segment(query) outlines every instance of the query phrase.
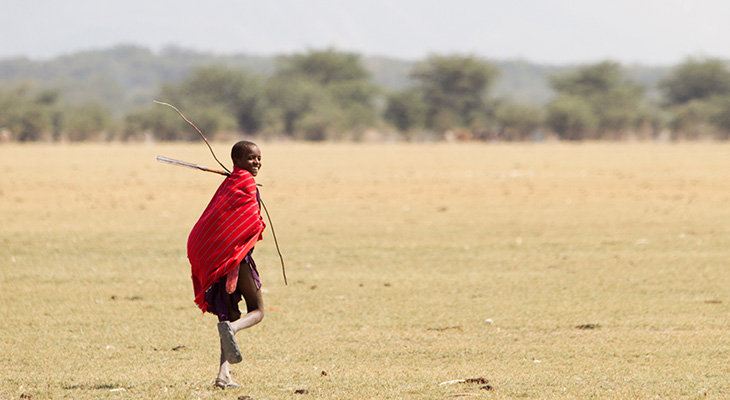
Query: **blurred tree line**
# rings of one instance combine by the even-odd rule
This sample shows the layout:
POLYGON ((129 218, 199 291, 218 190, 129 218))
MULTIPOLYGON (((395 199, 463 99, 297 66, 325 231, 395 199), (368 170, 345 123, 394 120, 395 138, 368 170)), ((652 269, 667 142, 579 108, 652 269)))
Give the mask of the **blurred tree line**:
POLYGON ((337 140, 408 140, 469 139, 515 141, 540 140, 551 136, 562 140, 685 139, 711 138, 721 140, 730 139, 730 72, 725 62, 717 59, 690 59, 660 75, 642 76, 636 68, 626 68, 611 61, 550 71, 545 83, 551 94, 525 97, 526 86, 539 86, 529 63, 513 62, 508 67, 469 55, 436 55, 411 63, 364 60, 357 54, 326 49, 272 58, 191 56, 179 50, 167 48, 161 57, 135 47, 118 47, 107 58, 91 51, 76 57, 66 56, 54 61, 55 69, 22 59, 0 62, 0 141, 197 140, 197 133, 169 108, 152 104, 153 99, 174 104, 211 139, 245 135, 266 138, 316 141, 337 140), (505 73, 515 90, 496 89, 505 73), (122 74, 120 64, 135 72, 122 74), (125 98, 125 107, 117 107, 120 98, 125 98), (372 70, 382 71, 375 80, 372 70))

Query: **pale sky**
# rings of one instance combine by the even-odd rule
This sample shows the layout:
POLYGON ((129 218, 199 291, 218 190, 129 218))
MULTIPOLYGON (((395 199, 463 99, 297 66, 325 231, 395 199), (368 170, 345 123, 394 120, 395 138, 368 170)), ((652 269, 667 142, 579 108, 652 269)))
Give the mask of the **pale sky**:
POLYGON ((94 0, 4 0, 0 12, 0 59, 23 56, 33 59, 45 59, 82 50, 101 49, 120 44, 140 45, 156 51, 168 45, 223 54, 276 55, 332 47, 340 51, 350 51, 366 56, 386 56, 409 60, 423 59, 430 54, 467 54, 493 60, 524 59, 535 63, 554 64, 586 63, 610 60, 625 64, 674 65, 690 57, 716 57, 730 60, 730 1, 724 0, 416 0, 153 0, 100 1, 94 0))

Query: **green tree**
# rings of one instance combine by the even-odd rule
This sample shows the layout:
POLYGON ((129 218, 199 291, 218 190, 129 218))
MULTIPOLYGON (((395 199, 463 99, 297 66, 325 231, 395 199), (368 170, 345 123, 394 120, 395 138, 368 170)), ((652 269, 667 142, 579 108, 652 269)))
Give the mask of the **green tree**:
POLYGON ((680 105, 676 105, 671 108, 672 114, 672 118, 669 126, 673 133, 674 139, 690 139, 709 138, 713 137, 722 140, 728 140, 730 137, 730 96, 715 96, 707 99, 695 99, 680 105))
MULTIPOLYGON (((261 127, 264 116, 262 96, 263 84, 260 78, 248 74, 242 70, 236 70, 220 66, 214 66, 196 69, 189 78, 177 85, 167 85, 163 87, 162 97, 182 109, 186 110, 185 115, 193 116, 193 112, 188 110, 216 109, 216 111, 207 110, 205 115, 211 116, 216 113, 222 116, 228 113, 236 122, 239 129, 249 133, 256 133, 261 127)), ((227 125, 226 121, 221 121, 215 125, 227 125)), ((217 131, 209 131, 211 137, 215 135, 217 131)))
POLYGON ((366 127, 375 125, 377 120, 377 114, 372 100, 379 90, 365 79, 361 80, 340 82, 329 85, 328 91, 338 108, 343 114, 343 119, 340 129, 347 130, 358 130, 366 127))
POLYGON ((69 109, 66 113, 64 128, 67 138, 71 141, 78 141, 95 140, 100 138, 102 134, 110 129, 113 122, 113 118, 111 112, 105 107, 99 103, 94 102, 75 106, 69 109))
POLYGON ((267 101, 269 115, 273 121, 274 129, 283 132, 287 135, 293 137, 297 131, 301 129, 300 122, 304 116, 315 108, 315 105, 322 101, 324 95, 316 83, 310 81, 288 77, 271 78, 267 82, 264 89, 265 97, 267 101))
POLYGON ((589 97, 599 93, 605 93, 620 85, 622 78, 620 64, 607 61, 596 64, 580 68, 576 71, 559 75, 554 75, 549 77, 550 84, 553 89, 559 93, 574 96, 589 97))
POLYGON ((402 132, 408 132, 413 129, 423 127, 425 122, 425 114, 426 106, 422 100, 419 92, 415 89, 408 89, 389 94, 386 101, 386 108, 383 116, 386 121, 390 123, 402 132))
POLYGON ((17 136, 17 140, 23 142, 34 141, 38 141, 49 135, 52 131, 53 127, 53 121, 50 114, 47 109, 41 105, 30 103, 25 106, 21 113, 15 116, 17 119, 13 121, 11 131, 16 128, 17 136))
POLYGON ((411 75, 417 82, 423 101, 426 105, 426 127, 442 131, 446 129, 461 127, 470 127, 478 115, 485 113, 486 97, 486 92, 499 71, 495 67, 485 61, 469 56, 431 56, 426 60, 415 65, 411 75))
POLYGON ((543 118, 541 110, 533 106, 524 104, 503 104, 497 108, 495 118, 500 127, 500 138, 509 141, 520 141, 528 139, 543 123, 543 118))
POLYGON ((140 141, 144 139, 148 126, 147 115, 151 110, 150 108, 143 110, 133 110, 125 114, 123 118, 121 131, 118 139, 125 141, 140 141))
POLYGON ((329 49, 279 57, 277 61, 277 71, 268 81, 266 87, 267 100, 271 108, 269 114, 280 121, 277 125, 281 126, 285 134, 312 140, 322 140, 340 135, 347 131, 356 131, 375 124, 377 120, 373 99, 378 89, 369 82, 369 73, 363 66, 358 55, 351 53, 342 53, 329 49))
POLYGON ((566 96, 560 97, 549 104, 546 108, 547 110, 546 123, 561 139, 574 141, 592 138, 595 131, 598 126, 598 119, 594 113, 592 107, 579 96, 566 96))
POLYGON ((17 134, 19 117, 18 116, 22 113, 22 109, 26 101, 25 97, 25 93, 27 90, 27 85, 21 85, 11 88, 0 88, 0 128, 9 129, 13 135, 12 139, 16 139, 15 135, 17 134))
POLYGON ((718 129, 717 138, 722 140, 726 140, 730 139, 730 96, 717 96, 711 99, 712 108, 708 120, 718 129))
MULTIPOLYGON (((548 108, 548 113, 556 113, 561 114, 570 108, 583 114, 573 117, 574 121, 582 121, 595 120, 585 125, 592 129, 584 134, 602 138, 620 138, 627 130, 635 130, 641 120, 643 107, 642 103, 644 90, 642 86, 631 82, 624 81, 621 66, 616 63, 607 61, 587 66, 564 74, 552 76, 550 80, 551 86, 559 93, 559 97, 554 101, 560 103, 548 108), (591 118, 586 119, 587 112, 584 107, 590 109, 591 118), (578 101, 583 102, 584 106, 577 106, 578 101)), ((558 120, 566 121, 565 116, 552 115, 548 118, 559 126, 558 120)), ((572 130, 569 136, 582 135, 572 130)), ((570 140, 580 140, 578 136, 570 140)), ((566 133, 558 131, 559 135, 566 133)))
POLYGON ((124 117, 122 139, 125 140, 140 140, 144 138, 148 135, 162 141, 172 141, 183 140, 190 141, 198 139, 198 134, 180 118, 178 114, 166 107, 157 105, 148 108, 131 111, 124 117))
POLYGON ((667 109, 673 116, 670 125, 674 137, 692 139, 703 137, 715 137, 721 139, 728 139, 728 129, 726 113, 730 111, 726 106, 730 97, 730 72, 726 63, 718 59, 707 59, 701 60, 689 59, 674 69, 670 75, 660 82, 659 86, 665 97, 667 109))
POLYGON ((58 94, 56 90, 50 89, 36 89, 32 83, 25 83, 0 91, 0 128, 7 128, 11 133, 11 139, 24 142, 54 139, 55 135, 60 129, 62 119, 57 104, 58 94))
POLYGON ((718 59, 708 59, 704 60, 688 59, 674 70, 669 76, 662 80, 659 84, 660 89, 663 90, 667 102, 671 105, 684 104, 690 101, 695 100, 708 99, 714 96, 721 96, 730 94, 730 73, 725 62, 718 59))
POLYGON ((672 107, 672 117, 669 126, 672 131, 672 135, 673 139, 696 139, 708 135, 708 120, 712 114, 708 102, 701 100, 692 100, 683 104, 672 107))
POLYGON ((343 125, 343 111, 334 104, 330 103, 331 99, 316 104, 315 108, 306 114, 301 121, 301 127, 295 134, 296 139, 311 141, 317 141, 336 140, 342 137, 335 131, 339 127, 343 125))
POLYGON ((615 87, 603 93, 597 94, 591 98, 594 111, 599 118, 599 129, 604 136, 614 135, 614 138, 620 138, 621 133, 626 131, 635 129, 644 116, 646 112, 642 103, 644 90, 641 86, 629 83, 625 83, 615 87))
POLYGON ((336 83, 359 81, 367 81, 369 78, 369 73, 363 66, 360 60, 360 56, 354 53, 348 53, 338 52, 333 49, 325 50, 313 50, 305 54, 297 54, 290 56, 283 56, 278 58, 277 63, 277 76, 291 76, 311 80, 322 86, 325 86, 336 83))

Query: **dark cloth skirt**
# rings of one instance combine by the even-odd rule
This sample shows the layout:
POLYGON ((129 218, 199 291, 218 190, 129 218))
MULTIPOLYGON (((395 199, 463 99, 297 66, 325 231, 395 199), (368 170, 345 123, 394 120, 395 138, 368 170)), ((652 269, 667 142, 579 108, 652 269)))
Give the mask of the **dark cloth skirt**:
MULTIPOLYGON (((205 294, 205 300, 209 305, 207 312, 218 316, 219 321, 234 321, 239 319, 241 315, 239 304, 243 297, 242 293, 236 288, 233 293, 227 293, 226 288, 226 284, 227 276, 223 276, 208 289, 205 294)), ((257 289, 261 287, 259 275, 254 261, 249 253, 242 261, 239 266, 239 279, 241 279, 241 273, 245 268, 249 268, 256 283, 257 289)))

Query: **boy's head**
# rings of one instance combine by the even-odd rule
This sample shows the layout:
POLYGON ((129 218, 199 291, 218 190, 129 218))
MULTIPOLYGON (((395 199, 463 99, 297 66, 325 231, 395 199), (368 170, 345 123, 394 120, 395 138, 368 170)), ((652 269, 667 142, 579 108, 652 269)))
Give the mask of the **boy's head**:
POLYGON ((261 151, 255 143, 248 141, 239 141, 232 147, 231 156, 234 166, 248 171, 255 177, 261 167, 261 151))

